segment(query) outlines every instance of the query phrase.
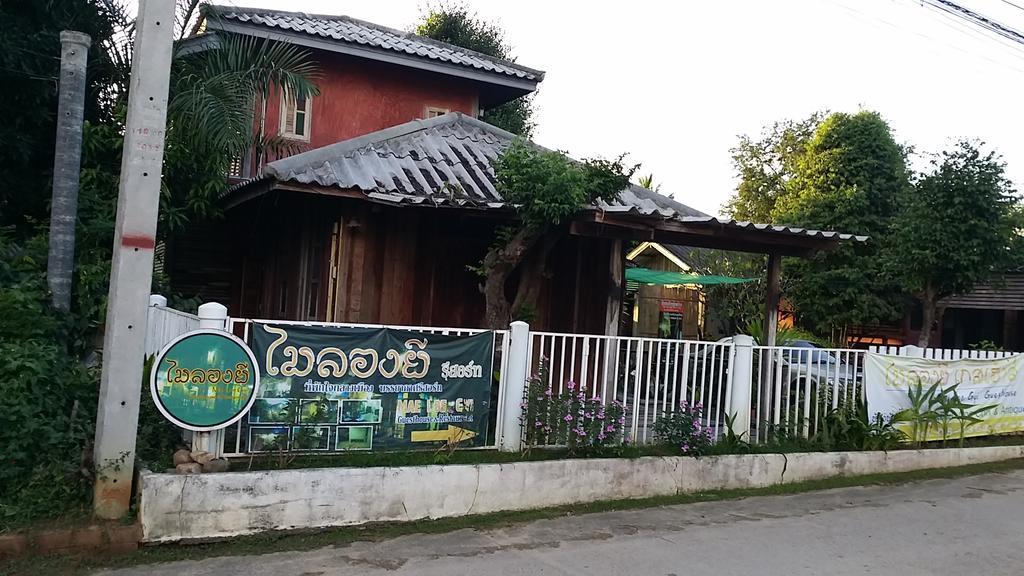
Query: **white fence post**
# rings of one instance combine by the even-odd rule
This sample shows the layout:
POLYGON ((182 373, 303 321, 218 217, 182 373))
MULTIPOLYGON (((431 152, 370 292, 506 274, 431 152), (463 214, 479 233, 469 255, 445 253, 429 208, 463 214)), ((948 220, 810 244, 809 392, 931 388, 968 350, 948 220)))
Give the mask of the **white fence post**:
MULTIPOLYGON (((201 304, 198 309, 199 328, 226 331, 228 315, 226 306, 214 302, 201 304)), ((219 458, 223 455, 224 429, 208 432, 201 432, 193 433, 192 451, 206 451, 219 458)))
POLYGON ((501 436, 499 440, 499 450, 505 452, 517 452, 521 450, 522 436, 522 406, 528 370, 530 336, 529 325, 521 321, 514 321, 510 327, 510 345, 507 351, 508 357, 505 373, 501 375, 500 386, 505 387, 501 436))
POLYGON ((151 294, 149 298, 149 307, 167 307, 167 298, 161 295, 157 294, 151 294))
POLYGON ((906 345, 900 348, 900 355, 909 357, 924 358, 925 354, 925 349, 912 345, 906 345))
POLYGON ((751 394, 753 383, 753 337, 746 335, 735 335, 733 339, 733 347, 734 359, 729 375, 727 396, 729 397, 727 415, 735 418, 733 430, 737 435, 749 434, 750 428, 751 394))

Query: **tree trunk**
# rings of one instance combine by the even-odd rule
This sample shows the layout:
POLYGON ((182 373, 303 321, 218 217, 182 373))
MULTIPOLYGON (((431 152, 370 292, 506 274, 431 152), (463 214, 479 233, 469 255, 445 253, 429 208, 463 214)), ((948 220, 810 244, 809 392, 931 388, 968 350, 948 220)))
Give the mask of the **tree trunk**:
POLYGON ((525 255, 536 242, 539 236, 536 232, 520 228, 508 241, 504 246, 492 247, 485 256, 483 262, 483 269, 485 276, 483 291, 485 298, 485 326, 491 329, 506 329, 510 321, 512 307, 505 293, 505 285, 508 277, 522 261, 525 255))
POLYGON ((918 346, 926 349, 929 345, 932 330, 932 326, 935 320, 936 303, 937 299, 935 295, 935 291, 930 287, 926 287, 925 292, 919 296, 922 306, 922 325, 918 341, 918 346))
MULTIPOLYGON (((517 289, 510 312, 517 318, 521 317, 525 306, 536 303, 540 295, 540 291, 543 284, 542 280, 546 277, 548 256, 557 240, 548 235, 539 237, 535 242, 535 248, 524 257, 517 289)), ((535 317, 532 321, 539 320, 535 317)))

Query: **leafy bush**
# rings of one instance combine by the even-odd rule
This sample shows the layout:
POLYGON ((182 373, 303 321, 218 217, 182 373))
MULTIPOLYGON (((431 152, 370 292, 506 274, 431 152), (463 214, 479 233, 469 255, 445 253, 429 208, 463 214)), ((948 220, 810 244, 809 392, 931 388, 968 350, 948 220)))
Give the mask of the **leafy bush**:
POLYGON ((551 445, 565 445, 571 454, 579 450, 605 447, 622 443, 625 423, 624 406, 617 400, 607 404, 598 396, 587 397, 586 385, 568 381, 565 390, 557 394, 546 384, 548 371, 546 362, 542 362, 540 371, 528 381, 527 399, 523 403, 523 425, 527 447, 551 445))
POLYGON ((683 400, 675 411, 662 414, 654 424, 654 435, 657 441, 664 444, 679 448, 684 455, 695 456, 704 454, 712 442, 712 430, 701 423, 703 415, 703 407, 701 403, 690 405, 687 401, 683 400))
POLYGON ((65 351, 51 341, 40 338, 17 339, 0 336, 0 357, 5 365, 0 377, 0 443, 4 463, 0 468, 0 528, 42 517, 51 517, 83 509, 88 502, 91 478, 90 449, 96 411, 96 374, 68 357, 65 351))
POLYGON ((939 430, 941 440, 944 446, 950 436, 951 424, 956 423, 959 433, 959 446, 963 447, 967 429, 983 421, 980 417, 986 412, 994 410, 998 405, 978 405, 965 402, 960 398, 957 389, 959 384, 954 384, 946 388, 942 388, 940 379, 926 389, 919 377, 917 382, 908 389, 907 395, 910 406, 892 416, 892 421, 909 423, 911 427, 910 439, 917 445, 929 440, 929 433, 933 426, 939 430))
POLYGON ((895 427, 892 419, 886 419, 880 414, 876 414, 873 418, 869 417, 866 404, 863 400, 858 400, 854 407, 839 407, 828 412, 818 425, 818 429, 811 441, 823 450, 886 450, 893 449, 906 439, 905 435, 895 427))

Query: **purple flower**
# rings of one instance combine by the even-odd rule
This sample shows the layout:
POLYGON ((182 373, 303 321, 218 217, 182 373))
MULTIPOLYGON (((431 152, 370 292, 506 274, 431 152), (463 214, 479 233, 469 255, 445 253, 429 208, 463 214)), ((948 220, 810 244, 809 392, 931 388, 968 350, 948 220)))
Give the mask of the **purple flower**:
POLYGON ((537 420, 535 423, 535 427, 539 428, 543 426, 543 424, 541 421, 537 420))
POLYGON ((571 392, 576 389, 576 384, 574 381, 570 380, 567 383, 567 390, 571 392))
POLYGON ((613 425, 609 425, 608 427, 607 425, 606 431, 610 433, 614 433, 615 431, 615 426, 613 425))
POLYGON ((566 414, 563 421, 570 422, 573 420, 573 416, 570 414, 566 414))

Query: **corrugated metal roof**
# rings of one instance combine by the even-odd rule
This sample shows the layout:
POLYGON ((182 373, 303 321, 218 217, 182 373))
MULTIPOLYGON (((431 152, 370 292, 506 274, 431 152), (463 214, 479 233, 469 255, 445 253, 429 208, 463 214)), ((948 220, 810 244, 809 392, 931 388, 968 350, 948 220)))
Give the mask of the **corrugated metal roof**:
POLYGON ((322 15, 264 9, 214 5, 207 9, 224 21, 255 25, 284 32, 299 33, 347 44, 421 58, 536 82, 543 80, 544 72, 411 33, 397 30, 342 15, 322 15))
MULTIPOLYGON (((455 112, 425 120, 417 120, 272 162, 264 168, 264 177, 280 181, 359 190, 372 200, 397 204, 425 204, 439 206, 502 208, 506 205, 496 188, 493 163, 516 136, 479 120, 455 112)), ((667 219, 704 228, 711 226, 815 238, 865 241, 868 237, 791 227, 770 225, 716 218, 645 188, 631 184, 616 200, 609 202, 600 200, 592 206, 593 210, 612 214, 667 219)), ((227 194, 250 185, 251 181, 234 186, 227 194)))
POLYGON ((968 294, 948 297, 940 301, 940 306, 950 308, 1001 310, 1024 310, 1024 274, 1018 273, 1008 273, 998 282, 981 284, 968 294))

